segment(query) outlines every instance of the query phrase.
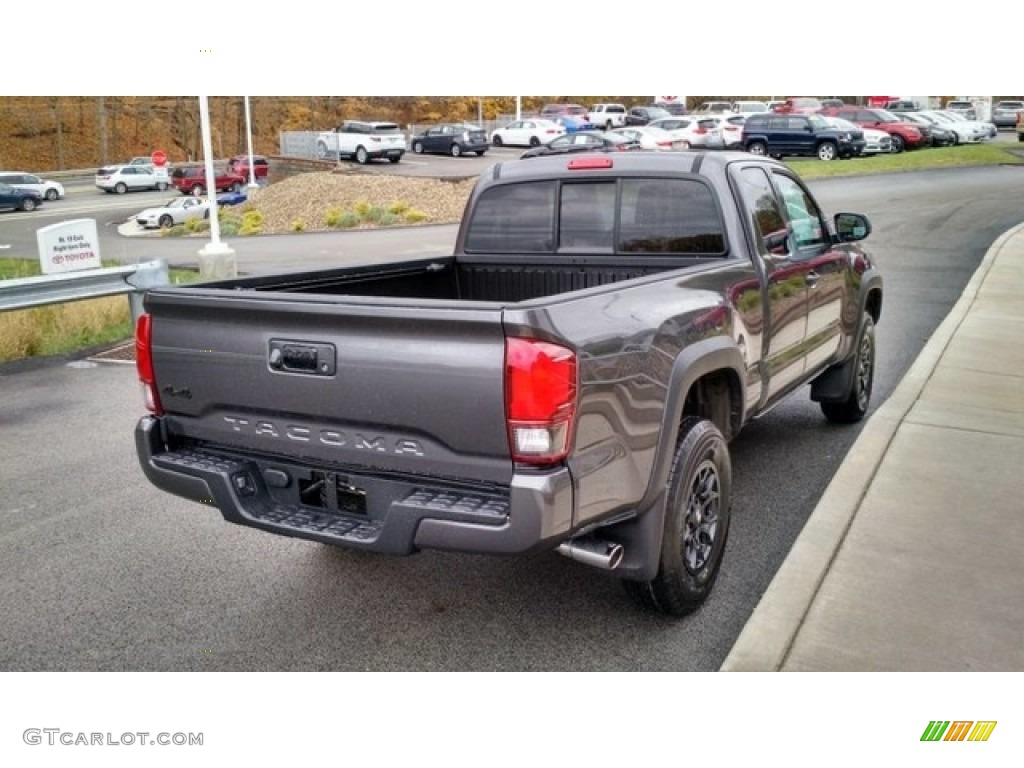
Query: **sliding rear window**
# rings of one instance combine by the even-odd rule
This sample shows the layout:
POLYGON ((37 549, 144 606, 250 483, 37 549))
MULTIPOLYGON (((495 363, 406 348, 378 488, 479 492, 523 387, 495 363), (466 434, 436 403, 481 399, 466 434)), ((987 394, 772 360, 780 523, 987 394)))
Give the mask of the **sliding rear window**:
POLYGON ((724 224, 710 188, 696 179, 627 178, 618 180, 566 181, 559 186, 555 181, 526 182, 492 187, 482 194, 475 205, 465 244, 466 251, 472 253, 582 253, 605 254, 616 253, 709 256, 723 256, 726 251, 724 224))

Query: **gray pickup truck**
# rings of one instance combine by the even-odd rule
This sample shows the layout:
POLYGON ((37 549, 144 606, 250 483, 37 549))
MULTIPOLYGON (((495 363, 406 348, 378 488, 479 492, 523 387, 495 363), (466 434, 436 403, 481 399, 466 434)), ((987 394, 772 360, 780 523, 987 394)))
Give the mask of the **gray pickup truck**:
POLYGON ((149 411, 134 433, 143 472, 158 488, 218 508, 226 520, 278 534, 377 552, 408 554, 424 549, 503 554, 550 549, 619 576, 630 595, 647 608, 674 615, 688 614, 708 596, 722 560, 731 515, 729 442, 747 422, 806 384, 831 422, 855 423, 867 412, 874 364, 874 330, 882 305, 882 282, 869 257, 855 244, 871 232, 866 217, 848 212, 827 218, 798 177, 777 161, 734 152, 635 152, 546 157, 495 164, 480 177, 467 204, 453 255, 387 264, 245 278, 149 290, 136 330, 137 363, 149 411))

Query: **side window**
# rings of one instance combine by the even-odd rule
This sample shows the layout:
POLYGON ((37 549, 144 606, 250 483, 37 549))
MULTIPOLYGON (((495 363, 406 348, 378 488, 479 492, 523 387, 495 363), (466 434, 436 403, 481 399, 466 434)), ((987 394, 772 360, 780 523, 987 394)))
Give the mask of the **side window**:
POLYGON ((787 120, 787 130, 791 131, 800 132, 806 131, 808 123, 805 117, 789 117, 787 120))
MULTIPOLYGON (((767 241, 770 236, 778 237, 786 233, 786 222, 768 176, 762 168, 749 167, 741 170, 737 177, 738 187, 743 204, 754 234, 754 238, 761 255, 766 256, 770 253, 767 241)), ((772 255, 784 255, 775 249, 771 249, 772 255)))
POLYGON ((797 249, 819 248, 827 243, 826 231, 822 223, 820 211, 814 201, 802 186, 790 177, 775 173, 774 178, 784 202, 786 213, 797 249))
POLYGON ((482 193, 476 202, 467 236, 465 248, 468 252, 489 253, 550 253, 553 249, 553 241, 556 181, 542 181, 503 185, 491 188, 482 193))

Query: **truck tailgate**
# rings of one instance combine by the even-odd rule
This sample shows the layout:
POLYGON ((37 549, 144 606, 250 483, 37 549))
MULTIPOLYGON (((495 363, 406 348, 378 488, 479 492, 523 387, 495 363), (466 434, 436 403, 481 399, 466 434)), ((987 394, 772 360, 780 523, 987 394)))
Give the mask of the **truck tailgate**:
POLYGON ((169 438, 362 470, 442 477, 492 484, 509 484, 513 470, 507 437, 504 396, 504 340, 501 308, 490 306, 424 306, 379 299, 238 293, 221 289, 151 290, 145 304, 152 317, 153 363, 169 438))

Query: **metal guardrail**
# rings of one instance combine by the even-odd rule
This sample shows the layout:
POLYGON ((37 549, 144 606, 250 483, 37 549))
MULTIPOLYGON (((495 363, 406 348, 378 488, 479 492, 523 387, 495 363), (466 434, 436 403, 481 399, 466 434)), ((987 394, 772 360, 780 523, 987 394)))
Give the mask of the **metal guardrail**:
POLYGON ((143 297, 147 289, 170 284, 167 262, 162 259, 134 265, 86 270, 34 277, 0 280, 0 312, 25 309, 59 303, 124 294, 128 296, 133 323, 143 311, 143 297))

